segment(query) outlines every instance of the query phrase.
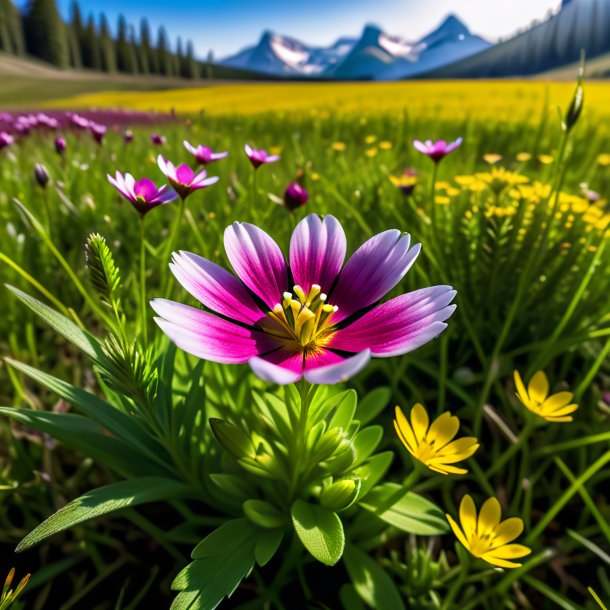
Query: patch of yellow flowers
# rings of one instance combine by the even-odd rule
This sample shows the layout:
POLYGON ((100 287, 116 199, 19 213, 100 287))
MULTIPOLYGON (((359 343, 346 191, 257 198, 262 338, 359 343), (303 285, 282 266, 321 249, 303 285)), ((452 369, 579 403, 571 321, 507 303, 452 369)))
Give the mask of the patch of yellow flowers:
MULTIPOLYGON (((449 412, 445 412, 431 422, 429 415, 423 405, 417 403, 412 408, 408 418, 397 405, 395 409, 394 426, 399 439, 415 461, 434 472, 444 475, 464 475, 469 471, 455 465, 472 457, 479 447, 476 437, 461 437, 456 439, 460 426, 460 419, 449 412)), ((474 556, 498 568, 517 568, 522 564, 513 561, 532 553, 528 547, 513 542, 523 533, 524 526, 522 518, 514 517, 502 520, 501 505, 496 497, 486 499, 478 512, 472 497, 466 493, 462 499, 459 510, 459 524, 450 514, 446 515, 449 524, 460 543, 474 556)), ((566 391, 550 394, 550 385, 546 374, 539 370, 532 378, 526 388, 518 371, 513 371, 517 397, 524 407, 548 422, 568 422, 573 420, 572 414, 579 406, 571 402, 574 394, 566 391)))

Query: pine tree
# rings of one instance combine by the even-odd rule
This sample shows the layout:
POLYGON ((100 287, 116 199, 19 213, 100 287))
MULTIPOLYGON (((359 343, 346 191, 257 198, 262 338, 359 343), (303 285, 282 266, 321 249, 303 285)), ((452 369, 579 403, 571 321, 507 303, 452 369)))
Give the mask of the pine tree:
POLYGON ((101 70, 101 56, 98 31, 94 20, 93 15, 89 15, 86 26, 83 31, 81 42, 81 48, 83 64, 86 67, 97 71, 101 70))
POLYGON ((8 53, 21 56, 25 54, 25 42, 24 37, 23 22, 20 11, 15 5, 12 0, 0 0, 0 49, 8 53))
POLYGON ((70 24, 78 45, 78 50, 81 64, 85 65, 84 55, 85 53, 84 48, 86 45, 86 33, 81 11, 77 0, 74 0, 71 6, 71 20, 70 24))
POLYGON ((206 65, 206 76, 209 80, 213 78, 213 76, 214 55, 212 50, 211 49, 208 53, 206 65))
POLYGON ((138 42, 136 36, 135 32, 135 28, 130 23, 129 28, 128 43, 130 56, 133 67, 134 73, 136 74, 140 73, 140 69, 138 60, 139 52, 138 42))
POLYGON ((100 17, 100 46, 102 70, 108 73, 114 73, 117 69, 114 42, 111 36, 107 19, 103 13, 100 17))
POLYGON ((183 75, 187 78, 194 79, 200 78, 200 70, 199 65, 194 56, 194 49, 193 44, 191 40, 188 40, 186 46, 185 67, 185 71, 183 75))
POLYGON ((173 76, 173 59, 170 50, 166 31, 164 27, 161 27, 158 32, 157 53, 159 64, 159 73, 167 77, 173 76))
POLYGON ((80 46, 78 38, 72 24, 67 23, 64 25, 66 36, 66 40, 68 48, 69 62, 70 67, 78 69, 82 68, 82 59, 80 46))
POLYGON ((11 54, 14 54, 11 37, 9 32, 8 17, 8 6, 11 0, 0 0, 0 51, 11 54))
POLYGON ((55 0, 30 0, 26 14, 25 27, 27 48, 29 53, 61 68, 66 68, 68 64, 68 48, 65 35, 64 24, 60 17, 55 0))
POLYGON ((178 36, 176 44, 176 52, 174 58, 174 71, 177 76, 184 77, 185 68, 184 59, 184 55, 182 38, 178 36))
POLYGON ((138 60, 140 72, 143 74, 150 74, 152 70, 151 61, 151 54, 152 50, 151 48, 150 29, 146 19, 142 19, 140 23, 140 38, 138 50, 138 60))
POLYGON ((128 25, 124 16, 120 14, 118 21, 118 25, 116 43, 116 50, 117 66, 119 71, 132 74, 137 72, 137 64, 133 48, 128 39, 128 25))

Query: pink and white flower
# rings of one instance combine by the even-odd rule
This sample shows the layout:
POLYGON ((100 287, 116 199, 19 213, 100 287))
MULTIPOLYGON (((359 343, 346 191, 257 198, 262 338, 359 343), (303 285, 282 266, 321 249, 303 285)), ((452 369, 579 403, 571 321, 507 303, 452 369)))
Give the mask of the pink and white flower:
POLYGON ((414 148, 431 159, 436 163, 439 163, 443 158, 461 145, 463 141, 461 137, 453 142, 448 144, 443 139, 435 142, 431 140, 426 140, 424 143, 416 139, 413 143, 414 148))
POLYGON ((345 263, 346 239, 340 223, 332 216, 309 215, 298 224, 292 235, 287 264, 278 245, 266 232, 249 223, 234 223, 225 230, 224 242, 226 253, 236 275, 210 261, 189 252, 174 253, 170 268, 180 284, 206 307, 206 311, 164 299, 155 299, 150 303, 158 316, 156 322, 170 339, 180 348, 203 359, 230 364, 248 363, 259 378, 279 384, 290 384, 302 378, 313 384, 334 384, 357 374, 372 357, 389 357, 405 354, 428 342, 444 330, 456 306, 450 304, 457 293, 449 286, 437 286, 420 289, 378 304, 381 299, 399 283, 420 253, 420 244, 411 247, 410 236, 397 230, 388 230, 369 239, 345 263))
POLYGON ((129 201, 138 212, 143 216, 148 212, 159 205, 169 203, 177 198, 178 194, 167 185, 164 185, 158 188, 151 179, 145 178, 136 181, 132 175, 128 173, 124 175, 117 171, 114 178, 108 174, 107 179, 125 199, 129 201))
POLYGON ((245 149, 246 154, 255 169, 256 169, 262 165, 279 161, 281 157, 278 155, 269 155, 266 150, 262 149, 253 149, 250 145, 246 144, 245 149))
POLYGON ((228 157, 228 151, 220 152, 215 152, 209 147, 198 145, 195 147, 185 140, 183 143, 187 151, 193 155, 198 163, 202 165, 206 165, 213 162, 228 157))
POLYGON ((186 164, 175 166, 161 155, 159 155, 158 160, 159 167, 170 183, 183 200, 196 190, 203 189, 217 182, 219 178, 215 176, 208 179, 206 170, 202 170, 197 174, 186 164))

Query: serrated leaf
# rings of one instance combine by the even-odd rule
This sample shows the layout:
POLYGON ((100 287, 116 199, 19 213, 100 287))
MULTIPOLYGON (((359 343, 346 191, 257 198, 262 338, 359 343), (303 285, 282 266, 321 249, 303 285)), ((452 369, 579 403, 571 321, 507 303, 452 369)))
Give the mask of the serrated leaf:
POLYGON ((375 560, 355 546, 348 544, 345 549, 343 560, 351 580, 359 596, 372 608, 376 610, 404 610, 404 604, 397 586, 388 574, 375 560))
POLYGON ((180 498, 188 495, 189 488, 183 483, 170 479, 158 477, 145 477, 111 484, 91 491, 63 507, 28 534, 19 544, 16 551, 22 551, 61 531, 88 520, 122 509, 156 501, 180 498))
POLYGON ((392 483, 385 483, 370 491, 364 499, 360 501, 359 505, 373 513, 387 523, 405 532, 420 535, 436 535, 445 533, 450 529, 442 510, 431 501, 413 492, 409 492, 401 497, 402 486, 392 483), (396 501, 390 504, 393 497, 400 498, 396 501))
POLYGON ((314 558, 326 565, 332 566, 338 562, 342 555, 345 543, 345 537, 342 523, 337 514, 323 507, 305 502, 299 499, 292 506, 292 517, 294 528, 302 543, 314 558))

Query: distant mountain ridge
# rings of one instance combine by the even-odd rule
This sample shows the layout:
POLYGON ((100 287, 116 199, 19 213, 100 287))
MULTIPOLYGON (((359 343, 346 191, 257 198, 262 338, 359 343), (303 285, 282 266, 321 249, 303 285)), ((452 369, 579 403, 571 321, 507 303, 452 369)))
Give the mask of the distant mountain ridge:
POLYGON ((359 39, 341 38, 329 47, 316 47, 307 45, 293 38, 265 31, 257 44, 221 61, 221 65, 275 76, 351 80, 391 80, 411 77, 470 56, 490 47, 491 43, 471 33, 465 24, 455 15, 450 15, 433 31, 419 40, 412 41, 387 34, 378 27, 370 24, 365 26, 359 39))

